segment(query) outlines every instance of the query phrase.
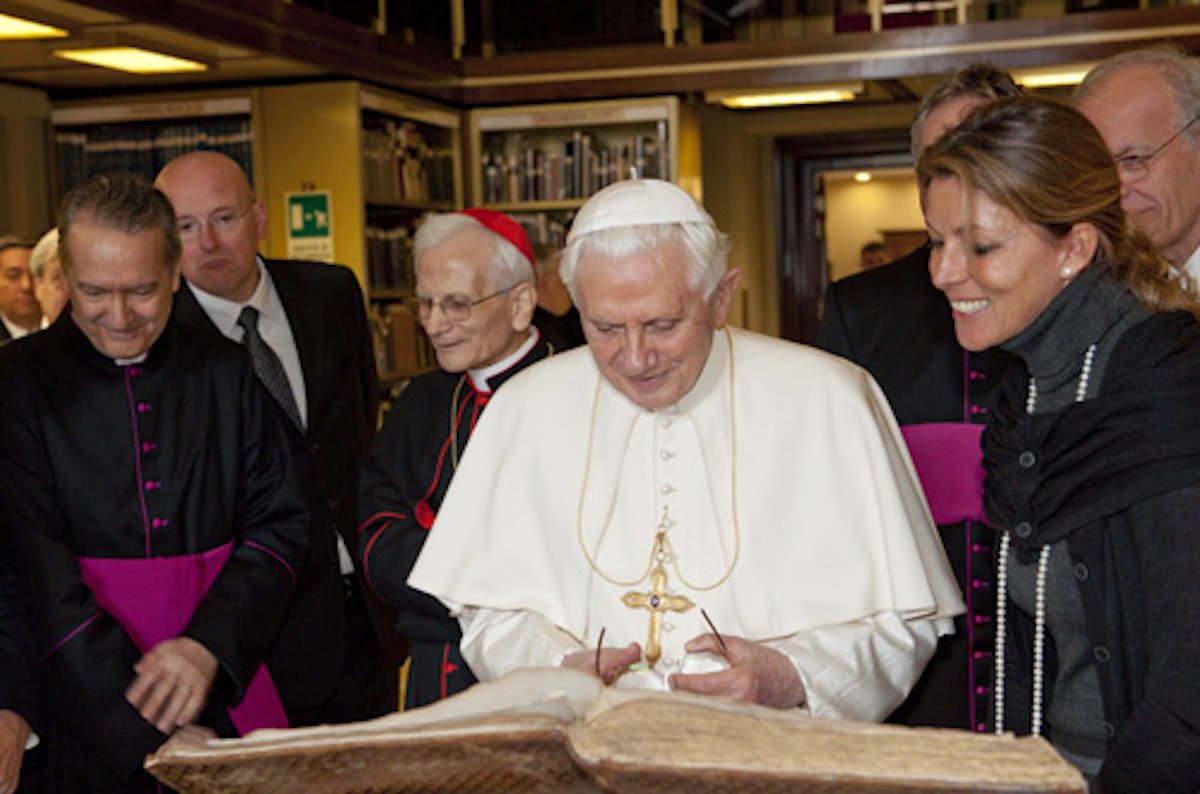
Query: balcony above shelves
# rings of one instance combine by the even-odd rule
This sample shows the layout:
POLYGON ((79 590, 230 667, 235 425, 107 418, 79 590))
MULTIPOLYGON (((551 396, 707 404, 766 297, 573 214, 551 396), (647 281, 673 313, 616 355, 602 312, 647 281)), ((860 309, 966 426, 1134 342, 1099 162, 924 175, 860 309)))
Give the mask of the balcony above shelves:
MULTIPOLYGON (((940 75, 969 61, 986 60, 1007 69, 1096 60, 1119 51, 1168 39, 1193 52, 1200 51, 1200 7, 1185 0, 827 0, 806 3, 663 0, 661 14, 657 3, 628 0, 524 0, 499 15, 495 0, 411 3, 385 2, 390 18, 377 18, 378 2, 335 3, 330 0, 250 0, 218 4, 201 0, 56 0, 55 5, 78 10, 80 25, 104 12, 104 24, 134 26, 168 40, 186 34, 216 53, 216 67, 195 77, 158 78, 157 86, 231 85, 278 77, 281 72, 245 72, 248 52, 260 60, 293 61, 291 74, 349 77, 447 103, 453 108, 664 94, 693 94, 721 88, 762 87, 863 78, 891 91, 868 93, 870 102, 911 101, 923 78, 940 75), (870 22, 859 32, 837 22, 853 18, 870 22), (455 4, 464 11, 463 25, 451 24, 455 4), (662 18, 679 20, 668 34, 661 30, 662 18), (896 28, 896 21, 905 18, 918 24, 896 28), (364 12, 350 16, 343 12, 351 6, 364 12), (569 13, 569 25, 555 22, 569 13)), ((12 45, 12 60, 0 62, 0 78, 70 93, 95 85, 96 76, 79 70, 49 69, 51 58, 36 49, 12 45)), ((143 89, 154 81, 138 78, 143 89)))

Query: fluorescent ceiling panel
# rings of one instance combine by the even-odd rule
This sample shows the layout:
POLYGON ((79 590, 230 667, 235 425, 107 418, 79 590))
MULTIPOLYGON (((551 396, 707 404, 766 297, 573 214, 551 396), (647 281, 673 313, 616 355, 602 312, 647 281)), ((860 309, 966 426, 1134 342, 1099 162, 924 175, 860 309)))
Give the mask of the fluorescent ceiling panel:
POLYGON ((7 14, 0 13, 0 40, 31 39, 62 38, 69 35, 68 31, 56 27, 31 20, 7 14))
POLYGON ((81 49, 57 50, 53 53, 58 57, 74 61, 110 69, 139 74, 150 74, 205 71, 208 67, 204 63, 134 46, 114 46, 81 49))

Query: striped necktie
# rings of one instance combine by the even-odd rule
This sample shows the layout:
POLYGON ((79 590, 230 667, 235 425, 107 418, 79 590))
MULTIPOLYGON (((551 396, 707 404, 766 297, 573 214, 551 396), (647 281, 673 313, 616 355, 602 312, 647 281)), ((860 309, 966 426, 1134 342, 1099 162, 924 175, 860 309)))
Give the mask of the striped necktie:
POLYGON ((262 337, 258 329, 259 311, 251 306, 245 306, 239 315, 238 324, 244 329, 243 344, 249 352, 256 375, 287 416, 299 430, 303 430, 303 424, 300 417, 298 407, 281 361, 276 353, 262 337))

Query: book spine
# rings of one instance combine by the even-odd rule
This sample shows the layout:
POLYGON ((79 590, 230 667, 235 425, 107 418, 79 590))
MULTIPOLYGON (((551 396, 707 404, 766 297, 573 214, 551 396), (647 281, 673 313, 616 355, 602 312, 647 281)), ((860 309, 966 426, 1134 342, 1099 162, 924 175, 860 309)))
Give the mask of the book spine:
POLYGON ((672 164, 670 160, 670 152, 667 123, 664 119, 657 122, 657 140, 659 155, 659 164, 658 175, 661 180, 673 181, 672 170, 672 164))
POLYGON ((584 133, 580 130, 575 130, 572 137, 573 149, 573 165, 570 198, 584 198, 583 175, 586 159, 584 147, 584 133))

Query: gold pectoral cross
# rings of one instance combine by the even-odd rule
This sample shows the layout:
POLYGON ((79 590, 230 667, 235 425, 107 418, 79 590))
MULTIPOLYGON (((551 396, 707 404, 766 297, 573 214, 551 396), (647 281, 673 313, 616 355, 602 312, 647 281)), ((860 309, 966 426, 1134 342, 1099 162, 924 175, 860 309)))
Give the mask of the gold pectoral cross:
POLYGON ((653 666, 662 655, 661 636, 663 612, 668 611, 684 612, 693 607, 693 602, 685 596, 672 596, 667 594, 667 573, 663 563, 667 556, 665 531, 658 531, 655 552, 656 564, 652 570, 650 591, 645 593, 633 591, 626 593, 622 598, 623 603, 630 608, 643 608, 649 611, 649 626, 645 657, 648 664, 653 666))

